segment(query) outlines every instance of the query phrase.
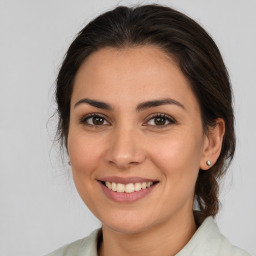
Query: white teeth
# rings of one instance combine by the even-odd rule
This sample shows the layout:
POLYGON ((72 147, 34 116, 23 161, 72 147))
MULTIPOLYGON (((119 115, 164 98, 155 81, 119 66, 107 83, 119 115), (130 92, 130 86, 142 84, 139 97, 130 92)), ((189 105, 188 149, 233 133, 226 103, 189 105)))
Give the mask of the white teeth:
POLYGON ((112 189, 112 184, 110 182, 106 182, 106 186, 110 189, 112 189))
POLYGON ((128 183, 130 184, 126 184, 125 187, 125 191, 126 193, 130 193, 134 192, 134 184, 132 183, 128 183))
POLYGON ((141 183, 135 183, 135 191, 140 191, 142 186, 141 187, 141 183))
POLYGON ((153 185, 153 182, 145 182, 139 183, 139 182, 134 184, 132 183, 126 184, 126 185, 124 184, 112 182, 105 182, 105 185, 111 190, 117 192, 124 193, 122 192, 128 193, 132 193, 136 191, 140 191, 141 189, 145 189, 151 187, 149 186, 153 185))
POLYGON ((146 187, 147 185, 147 188, 151 186, 153 183, 154 182, 147 182, 146 187))
POLYGON ((115 188, 117 188, 117 192, 124 192, 125 190, 125 185, 123 184, 117 183, 117 187, 115 188))
POLYGON ((113 191, 117 191, 117 184, 113 182, 112 185, 112 189, 113 191))

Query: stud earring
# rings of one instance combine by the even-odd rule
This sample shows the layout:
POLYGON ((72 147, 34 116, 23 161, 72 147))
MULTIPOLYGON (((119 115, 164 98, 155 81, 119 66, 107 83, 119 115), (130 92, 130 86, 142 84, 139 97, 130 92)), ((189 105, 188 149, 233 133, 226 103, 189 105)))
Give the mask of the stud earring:
POLYGON ((210 168, 211 165, 211 161, 209 160, 207 160, 206 163, 210 168))

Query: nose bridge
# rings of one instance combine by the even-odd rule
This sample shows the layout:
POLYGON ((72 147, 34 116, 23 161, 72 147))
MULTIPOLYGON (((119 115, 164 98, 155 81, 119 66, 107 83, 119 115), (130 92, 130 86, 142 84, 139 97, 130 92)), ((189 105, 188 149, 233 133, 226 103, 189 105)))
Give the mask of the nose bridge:
POLYGON ((127 125, 119 125, 113 129, 113 133, 112 134, 110 143, 107 154, 107 160, 113 164, 120 168, 127 168, 132 165, 138 164, 144 161, 145 157, 145 153, 144 152, 140 141, 139 130, 135 126, 127 125))

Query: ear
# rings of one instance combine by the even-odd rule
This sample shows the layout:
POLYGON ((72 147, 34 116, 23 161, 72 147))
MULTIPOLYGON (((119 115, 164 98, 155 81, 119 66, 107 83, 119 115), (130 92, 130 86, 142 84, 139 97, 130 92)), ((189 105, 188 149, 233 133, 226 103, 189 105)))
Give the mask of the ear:
POLYGON ((208 130, 205 135, 204 142, 204 146, 202 155, 200 163, 200 169, 203 170, 207 170, 213 166, 216 162, 221 152, 223 139, 225 132, 225 122, 223 119, 219 118, 216 121, 216 125, 213 127, 209 127, 208 130), (210 161, 210 165, 207 164, 207 161, 210 161))

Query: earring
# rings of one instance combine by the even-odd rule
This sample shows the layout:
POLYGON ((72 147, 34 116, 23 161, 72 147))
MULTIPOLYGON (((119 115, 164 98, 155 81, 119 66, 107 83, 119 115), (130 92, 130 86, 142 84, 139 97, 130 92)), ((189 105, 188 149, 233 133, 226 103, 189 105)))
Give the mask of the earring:
POLYGON ((211 165, 211 161, 209 160, 207 160, 206 163, 210 168, 211 165))
POLYGON ((72 166, 71 165, 71 162, 69 161, 68 160, 68 165, 72 166))

